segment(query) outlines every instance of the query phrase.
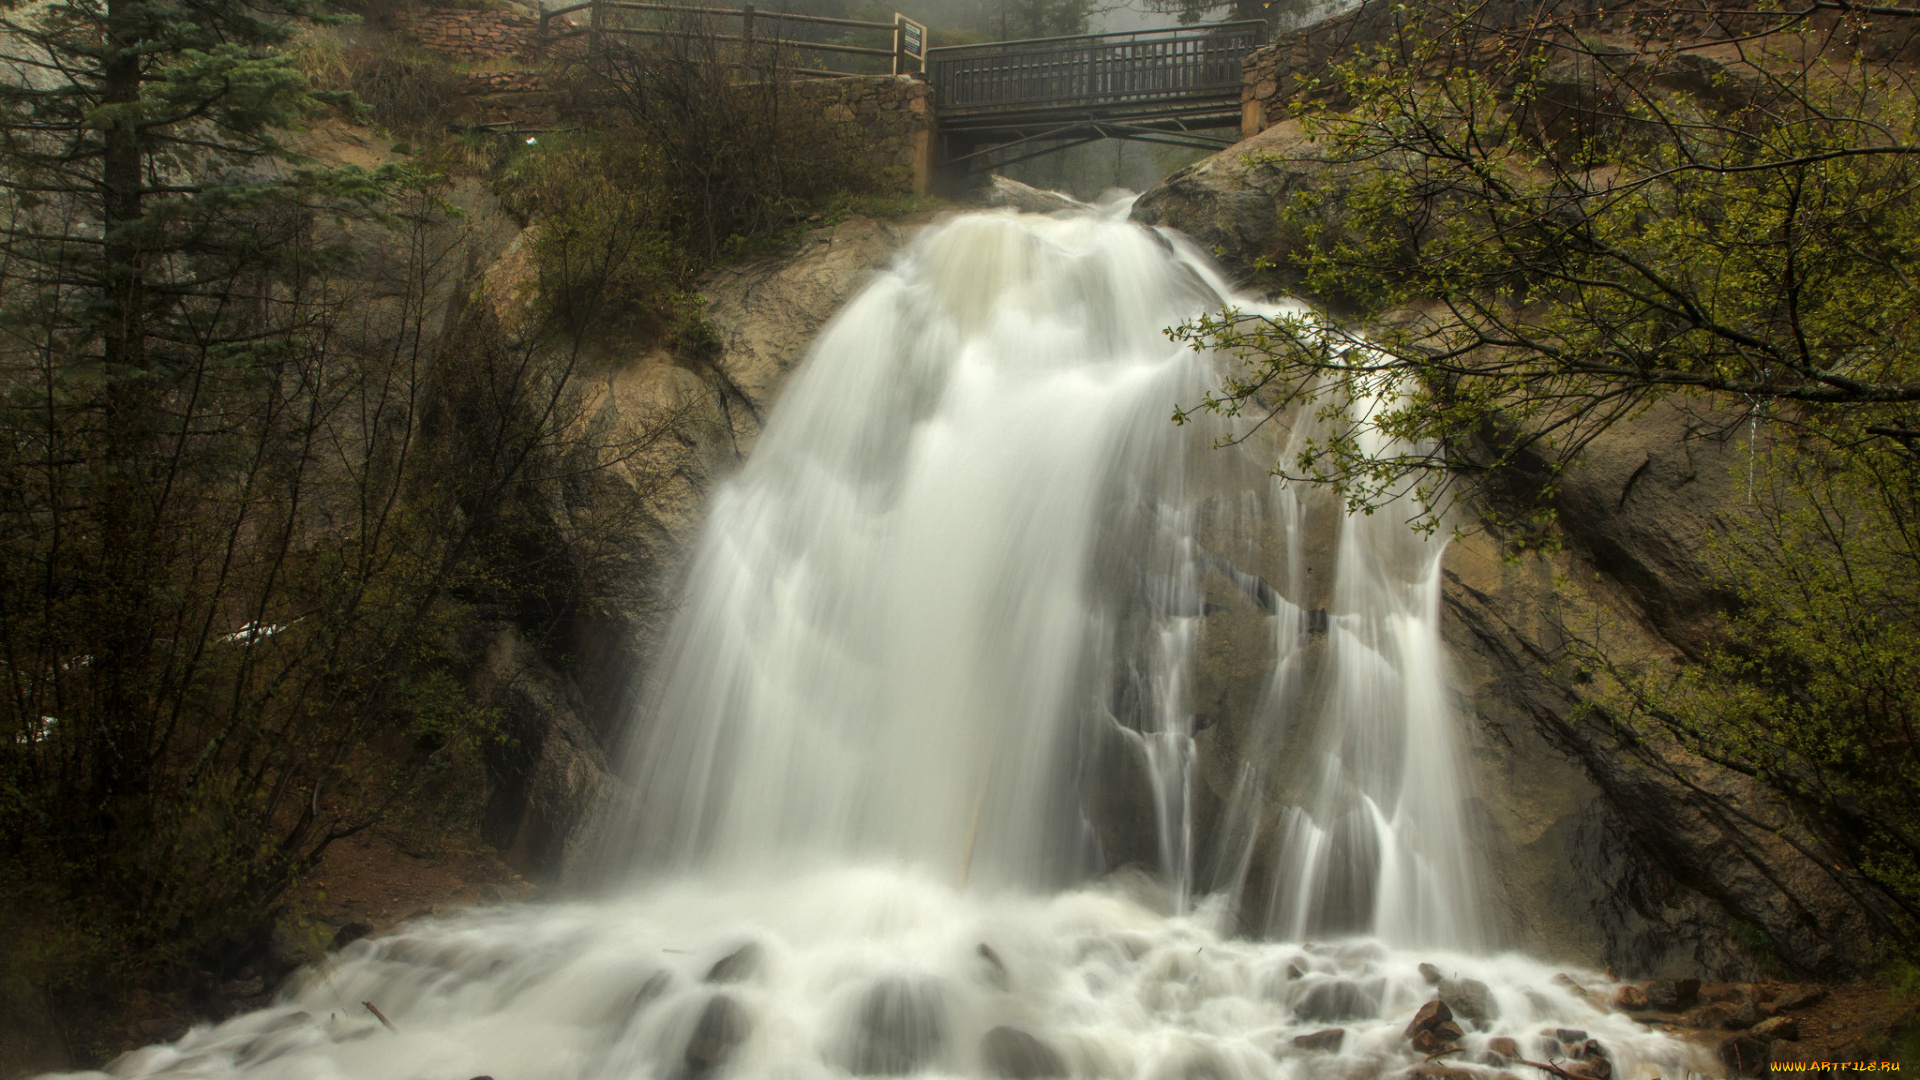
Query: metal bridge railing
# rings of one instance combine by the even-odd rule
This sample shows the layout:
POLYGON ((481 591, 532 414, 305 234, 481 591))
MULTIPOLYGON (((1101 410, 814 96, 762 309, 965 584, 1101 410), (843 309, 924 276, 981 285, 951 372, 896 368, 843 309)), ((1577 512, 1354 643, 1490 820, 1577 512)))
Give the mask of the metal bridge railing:
POLYGON ((926 72, 942 117, 971 111, 1012 112, 1028 109, 1093 108, 1128 103, 1168 103, 1231 97, 1237 102, 1242 80, 1242 58, 1265 40, 1269 29, 1261 20, 1159 30, 1087 35, 929 49, 926 55, 926 72))

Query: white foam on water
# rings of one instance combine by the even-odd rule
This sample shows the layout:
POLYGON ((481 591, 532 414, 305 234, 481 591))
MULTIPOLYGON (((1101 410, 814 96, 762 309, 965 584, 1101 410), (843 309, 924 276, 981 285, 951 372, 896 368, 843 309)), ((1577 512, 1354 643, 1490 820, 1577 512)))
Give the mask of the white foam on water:
POLYGON ((933 1078, 989 1075, 981 1046, 988 1030, 1010 1025, 1047 1043, 1077 1078, 1272 1080, 1390 1075, 1418 1061, 1402 1035, 1407 1019, 1434 992, 1415 967, 1429 961, 1448 976, 1486 982, 1499 1016, 1463 1037, 1460 1064, 1491 1077, 1497 1070, 1470 1065, 1491 1038, 1510 1036, 1538 1060, 1567 1056, 1554 1031, 1574 1027, 1606 1046, 1617 1078, 1643 1080, 1703 1066, 1691 1050, 1595 1004, 1611 989, 1602 977, 1576 972, 1586 995, 1553 980, 1558 970, 1523 957, 1399 951, 1362 939, 1306 946, 1222 937, 1208 904, 1185 916, 1119 888, 1084 887, 1055 893, 963 890, 909 866, 866 866, 763 879, 692 875, 601 903, 503 906, 407 925, 388 937, 352 944, 324 969, 305 971, 281 1004, 127 1056, 112 1076, 294 1080, 461 1080, 480 1075, 525 1080, 691 1076, 687 1049, 710 1002, 723 995, 739 1004, 746 1032, 724 1069, 733 1076, 839 1080, 877 1036, 860 1022, 876 996, 903 990, 921 1004, 917 1072, 933 1078), (713 967, 751 943, 760 956, 736 982, 710 982, 713 967), (1293 1037, 1334 1027, 1346 1032, 1338 1053, 1296 1047, 1293 1037), (371 1000, 397 1029, 388 1032, 360 1003, 371 1000))

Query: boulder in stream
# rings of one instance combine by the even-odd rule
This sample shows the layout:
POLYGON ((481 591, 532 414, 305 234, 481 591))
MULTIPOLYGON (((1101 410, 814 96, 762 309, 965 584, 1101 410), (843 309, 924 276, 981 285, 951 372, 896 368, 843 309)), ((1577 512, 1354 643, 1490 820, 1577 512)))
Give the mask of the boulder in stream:
POLYGON ((844 1064, 851 1073, 863 1076, 898 1076, 920 1071, 932 1063, 945 1044, 947 1029, 944 997, 938 985, 928 980, 894 976, 877 983, 865 993, 856 1009, 844 1064))
POLYGON ((1338 1052, 1344 1041, 1345 1032, 1343 1028, 1335 1027, 1293 1037, 1291 1045, 1304 1050, 1315 1051, 1338 1052))
POLYGON ((1443 979, 1438 984, 1438 999, 1447 1005, 1454 1018, 1463 1020, 1480 1029, 1499 1017, 1500 1011, 1487 984, 1475 979, 1443 979))
POLYGON ((1419 1032, 1452 1020, 1452 1011, 1446 1003, 1436 998, 1423 1004, 1409 1023, 1404 1033, 1405 1038, 1411 1039, 1419 1032))
POLYGON ((764 962, 764 948, 756 942, 748 942, 713 964, 706 977, 708 983, 738 983, 751 978, 759 972, 764 962))
POLYGON ((1008 1026, 999 1026, 988 1031, 981 1041, 981 1058, 989 1071, 1008 1080, 1036 1080, 1040 1078, 1066 1077, 1068 1073, 1065 1061, 1057 1051, 1036 1037, 1020 1029, 1008 1026))
POLYGON ((699 1080, 723 1066, 750 1033, 751 1021, 744 1007, 727 994, 717 994, 709 999, 698 1020, 684 1052, 682 1077, 686 1080, 699 1080))

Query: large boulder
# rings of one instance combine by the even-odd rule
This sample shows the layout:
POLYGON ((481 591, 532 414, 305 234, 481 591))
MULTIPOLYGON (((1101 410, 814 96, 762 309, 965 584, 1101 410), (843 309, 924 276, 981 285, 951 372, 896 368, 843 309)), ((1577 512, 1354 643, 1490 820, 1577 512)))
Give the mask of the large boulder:
POLYGON ((1166 225, 1181 230, 1209 252, 1241 283, 1256 283, 1264 288, 1298 291, 1302 278, 1289 259, 1303 240, 1298 229, 1281 221, 1280 211, 1296 199, 1336 226, 1343 197, 1364 170, 1331 157, 1326 144, 1313 138, 1298 121, 1289 119, 1172 175, 1137 199, 1131 217, 1147 225, 1166 225))

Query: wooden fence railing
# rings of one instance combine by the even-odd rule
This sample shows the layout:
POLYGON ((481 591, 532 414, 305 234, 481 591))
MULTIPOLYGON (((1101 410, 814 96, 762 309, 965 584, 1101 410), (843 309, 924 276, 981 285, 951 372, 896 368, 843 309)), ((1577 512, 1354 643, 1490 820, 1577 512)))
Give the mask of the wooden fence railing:
POLYGON ((700 37, 734 45, 749 53, 758 48, 785 49, 809 58, 814 65, 788 68, 795 73, 828 76, 871 73, 836 68, 820 57, 861 56, 889 59, 893 75, 924 70, 926 27, 897 13, 891 23, 758 10, 751 3, 737 9, 622 0, 590 0, 570 6, 541 10, 540 35, 543 42, 587 34, 595 42, 606 36, 666 37, 700 37), (839 41, 816 41, 790 36, 788 27, 825 26, 873 33, 874 44, 860 45, 839 41), (589 12, 586 27, 556 24, 556 20, 583 11, 589 12), (696 28, 685 24, 688 17, 716 20, 713 24, 696 28))

